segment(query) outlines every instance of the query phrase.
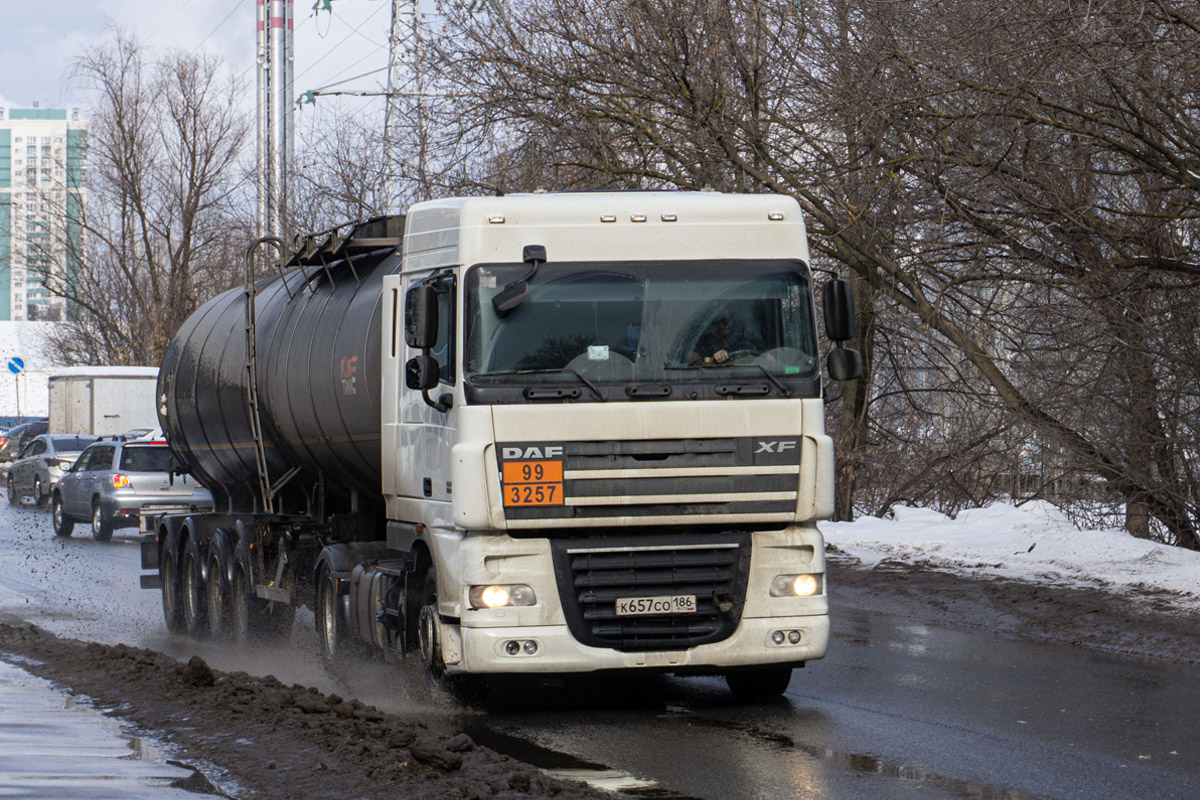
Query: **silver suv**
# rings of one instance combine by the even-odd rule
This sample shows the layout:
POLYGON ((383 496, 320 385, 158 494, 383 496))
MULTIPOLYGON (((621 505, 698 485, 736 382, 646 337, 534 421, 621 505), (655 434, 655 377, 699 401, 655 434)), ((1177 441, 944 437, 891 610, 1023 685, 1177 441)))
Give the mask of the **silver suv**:
POLYGON ((97 437, 91 436, 79 436, 72 434, 44 434, 28 440, 22 448, 17 459, 11 463, 6 480, 8 501, 14 505, 20 504, 22 497, 32 495, 39 507, 43 506, 53 485, 97 437))
POLYGON ((140 509, 159 506, 174 508, 211 510, 213 503, 212 494, 189 475, 178 473, 178 466, 165 440, 98 440, 83 452, 73 466, 54 486, 52 492, 52 518, 56 536, 70 536, 76 521, 90 520, 93 538, 102 541, 109 541, 116 527, 138 526, 140 509))

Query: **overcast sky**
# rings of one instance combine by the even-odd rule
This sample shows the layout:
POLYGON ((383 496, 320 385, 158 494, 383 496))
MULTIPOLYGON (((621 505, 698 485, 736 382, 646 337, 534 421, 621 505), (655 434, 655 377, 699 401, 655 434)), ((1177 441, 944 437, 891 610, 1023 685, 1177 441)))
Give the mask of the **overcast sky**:
MULTIPOLYGON (((3 0, 4 33, 0 38, 0 106, 28 108, 36 101, 44 108, 87 107, 87 97, 69 84, 70 60, 82 50, 106 38, 112 25, 133 32, 144 45, 164 52, 168 47, 207 51, 228 60, 245 78, 249 99, 253 96, 252 68, 255 56, 255 0, 3 0)), ((377 89, 385 84, 391 0, 331 0, 331 11, 313 12, 314 0, 295 0, 295 93, 324 87, 375 70, 381 71, 336 86, 340 89, 377 89)))

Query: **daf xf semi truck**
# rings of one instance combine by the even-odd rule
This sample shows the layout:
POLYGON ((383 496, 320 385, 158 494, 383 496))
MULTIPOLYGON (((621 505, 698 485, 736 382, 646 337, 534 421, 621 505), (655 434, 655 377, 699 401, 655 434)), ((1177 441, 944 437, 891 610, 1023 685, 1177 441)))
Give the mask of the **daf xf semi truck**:
MULTIPOLYGON (((402 217, 381 218, 306 240, 271 275, 219 296, 194 313, 168 347, 157 386, 160 422, 181 464, 214 493, 215 510, 149 518, 143 540, 143 586, 160 588, 167 627, 192 635, 266 641, 289 633, 297 606, 312 607, 323 657, 331 661, 368 649, 393 657, 419 655, 433 676, 641 671, 724 675, 736 694, 780 694, 796 667, 826 654, 829 632, 823 540, 816 524, 833 512, 834 447, 824 430, 824 396, 813 277, 800 208, 788 196, 680 192, 544 193, 437 200, 416 204, 402 217)), ((847 282, 832 278, 822 291, 830 378, 850 380, 862 369, 858 354, 843 344, 853 334, 853 306, 847 282)))

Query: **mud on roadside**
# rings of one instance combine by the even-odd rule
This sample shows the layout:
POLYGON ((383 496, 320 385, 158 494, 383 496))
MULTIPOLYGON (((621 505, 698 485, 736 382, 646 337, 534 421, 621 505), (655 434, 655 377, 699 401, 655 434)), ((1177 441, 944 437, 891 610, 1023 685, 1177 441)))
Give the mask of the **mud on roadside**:
POLYGON ((237 784, 239 798, 495 798, 506 800, 521 798, 604 798, 612 796, 585 785, 551 778, 534 768, 476 745, 465 733, 449 736, 432 733, 420 722, 389 715, 367 705, 299 685, 286 686, 275 678, 215 671, 197 656, 185 664, 155 651, 61 639, 34 626, 0 624, 0 656, 20 655, 20 667, 90 699, 98 709, 113 713, 185 754, 187 762, 222 765, 217 784, 237 784))
POLYGON ((1134 597, 1098 588, 1084 588, 959 575, 918 564, 886 561, 867 569, 857 560, 830 548, 828 563, 831 608, 850 607, 909 617, 940 625, 992 632, 1007 636, 1065 643, 1106 652, 1183 664, 1200 664, 1200 616, 1193 601, 1144 587, 1134 597))
MULTIPOLYGON (((0 625, 0 656, 17 655, 23 668, 91 699, 97 707, 113 713, 179 750, 190 764, 220 764, 219 785, 236 785, 239 798, 612 798, 608 794, 581 784, 554 779, 523 763, 480 747, 464 734, 438 735, 414 719, 387 714, 367 705, 299 685, 287 686, 274 678, 213 670, 197 656, 185 664, 157 651, 61 639, 28 624, 0 625)), ((1110 652, 1177 663, 1200 664, 1200 619, 1192 607, 1170 595, 1145 591, 1133 598, 1104 591, 956 575, 921 565, 886 561, 870 569, 834 550, 829 555, 829 583, 835 620, 839 609, 864 609, 906 617, 922 622, 1075 645, 1110 652)))

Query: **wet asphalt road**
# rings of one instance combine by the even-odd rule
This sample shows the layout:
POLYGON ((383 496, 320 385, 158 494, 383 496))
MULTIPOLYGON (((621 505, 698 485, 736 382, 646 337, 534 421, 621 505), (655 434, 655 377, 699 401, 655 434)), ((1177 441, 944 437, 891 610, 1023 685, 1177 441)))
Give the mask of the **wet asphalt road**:
POLYGON ((1200 798, 1200 670, 1106 655, 1066 645, 1014 641, 987 633, 958 631, 834 604, 834 637, 829 656, 795 673, 785 698, 758 706, 734 703, 721 679, 584 680, 506 686, 492 695, 504 701, 485 710, 454 711, 439 703, 418 708, 395 668, 378 662, 344 681, 324 675, 316 658, 310 618, 294 632, 295 650, 260 662, 163 632, 157 593, 137 589, 138 549, 131 539, 97 543, 85 534, 66 540, 53 537, 45 510, 0 508, 0 615, 17 616, 77 638, 153 647, 183 660, 197 652, 219 669, 241 669, 359 697, 394 713, 417 713, 436 725, 469 730, 481 743, 561 774, 608 778, 610 785, 639 786, 628 793, 657 798, 1027 798, 1200 798))
POLYGON ((584 702, 557 702, 568 687, 550 684, 535 692, 509 695, 505 709, 466 722, 478 740, 551 768, 609 770, 648 782, 630 793, 659 798, 1002 798, 1006 800, 1029 798, 1200 798, 1200 678, 1195 669, 1138 662, 1061 645, 1032 643, 919 625, 887 615, 845 610, 835 613, 835 637, 829 657, 795 673, 785 699, 753 707, 733 703, 720 679, 663 679, 652 684, 588 683, 568 688, 584 702), (538 711, 514 710, 523 704, 541 705, 538 711))

